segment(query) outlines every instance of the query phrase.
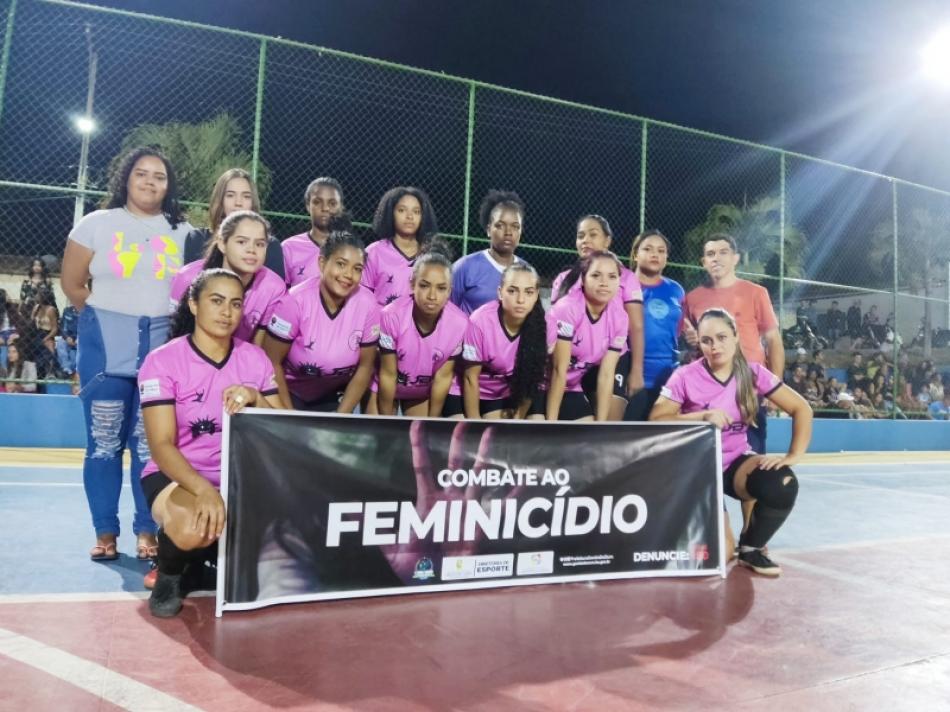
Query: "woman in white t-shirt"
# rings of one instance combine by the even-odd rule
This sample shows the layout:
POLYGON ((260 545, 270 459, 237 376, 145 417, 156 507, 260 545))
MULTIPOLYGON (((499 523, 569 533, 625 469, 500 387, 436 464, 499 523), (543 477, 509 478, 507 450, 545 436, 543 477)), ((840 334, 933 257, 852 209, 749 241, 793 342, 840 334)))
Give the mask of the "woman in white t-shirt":
POLYGON ((122 453, 127 447, 131 454, 131 484, 135 505, 133 529, 137 537, 136 555, 141 559, 153 558, 157 554, 156 529, 141 489, 141 472, 150 455, 142 421, 136 377, 144 356, 167 340, 169 324, 167 309, 172 279, 181 267, 185 235, 192 229, 180 211, 174 170, 166 157, 154 147, 138 147, 125 155, 111 177, 109 193, 101 209, 86 215, 70 232, 63 259, 61 287, 78 312, 78 369, 87 433, 84 484, 97 539, 89 557, 97 561, 117 559, 118 501, 122 483, 122 453))

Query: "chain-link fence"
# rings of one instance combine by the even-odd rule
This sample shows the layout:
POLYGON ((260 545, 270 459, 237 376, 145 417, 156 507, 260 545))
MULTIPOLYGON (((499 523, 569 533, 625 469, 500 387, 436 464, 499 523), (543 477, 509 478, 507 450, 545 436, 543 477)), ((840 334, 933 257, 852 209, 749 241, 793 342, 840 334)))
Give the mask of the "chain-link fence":
MULTIPOLYGON (((891 372, 875 363, 865 385, 884 375, 878 406, 863 409, 864 414, 919 415, 940 394, 927 364, 950 377, 950 193, 765 146, 281 39, 53 0, 1 0, 3 44, 0 60, 0 285, 15 302, 32 257, 45 255, 55 276, 77 203, 88 211, 101 199, 111 162, 131 141, 160 141, 176 159, 182 193, 198 223, 215 177, 224 168, 242 164, 258 178, 267 213, 281 239, 308 227, 302 192, 313 177, 331 174, 343 184, 346 204, 359 225, 369 225, 380 195, 395 184, 419 185, 430 194, 443 232, 460 256, 487 246, 477 213, 482 196, 492 187, 517 191, 528 206, 520 255, 534 264, 546 282, 573 260, 575 219, 591 211, 609 217, 615 232, 614 250, 627 259, 633 237, 643 228, 660 228, 674 244, 667 274, 691 289, 703 278, 698 259, 704 236, 721 230, 735 235, 742 251, 741 275, 764 284, 773 296, 791 360, 823 348, 825 379, 854 380, 853 350, 874 363, 884 357, 891 372), (78 190, 82 138, 72 126, 91 100, 97 128, 89 139, 86 188, 78 190)), ((833 415, 855 415, 856 408, 821 397, 833 415)))

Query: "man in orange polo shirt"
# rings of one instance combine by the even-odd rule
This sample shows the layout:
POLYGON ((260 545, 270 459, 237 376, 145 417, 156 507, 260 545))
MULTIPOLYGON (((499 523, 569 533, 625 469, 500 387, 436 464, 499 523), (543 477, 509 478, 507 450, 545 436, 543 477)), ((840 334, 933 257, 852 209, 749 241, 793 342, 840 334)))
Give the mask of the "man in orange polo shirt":
MULTIPOLYGON (((698 346, 695 326, 703 312, 711 308, 725 308, 736 320, 741 350, 747 361, 762 364, 779 378, 783 379, 785 364, 785 352, 778 323, 767 290, 761 286, 737 277, 736 270, 740 257, 734 238, 726 234, 714 234, 707 239, 703 247, 702 264, 708 275, 707 284, 696 288, 687 293, 683 305, 685 335, 691 346, 698 346)), ((749 444, 756 453, 765 453, 766 420, 765 409, 760 407, 756 427, 748 431, 749 444)))

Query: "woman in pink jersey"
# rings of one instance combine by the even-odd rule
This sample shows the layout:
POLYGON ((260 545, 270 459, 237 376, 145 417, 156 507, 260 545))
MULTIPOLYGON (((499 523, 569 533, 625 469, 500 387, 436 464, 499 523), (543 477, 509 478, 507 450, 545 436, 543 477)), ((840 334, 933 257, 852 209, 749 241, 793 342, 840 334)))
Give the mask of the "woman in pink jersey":
POLYGON ((454 375, 456 358, 461 354, 463 340, 469 319, 458 307, 448 301, 451 292, 452 270, 448 248, 440 241, 432 241, 414 262, 410 284, 413 291, 382 309, 379 338, 380 366, 374 389, 377 393, 377 411, 384 415, 394 415, 398 404, 404 415, 440 417, 454 375))
POLYGON ((385 305, 410 292, 410 281, 414 259, 423 250, 428 239, 438 231, 436 217, 428 196, 420 188, 402 186, 391 189, 382 196, 377 207, 372 228, 377 240, 366 249, 366 259, 361 281, 364 286, 373 292, 378 304, 385 305))
POLYGON ((221 269, 203 271, 193 283, 174 320, 170 341, 147 356, 137 378, 151 458, 142 472, 142 488, 154 519, 161 528, 158 535, 158 570, 149 604, 153 615, 160 617, 176 616, 182 605, 182 575, 190 562, 203 567, 204 549, 216 542, 225 524, 225 505, 220 493, 222 410, 231 416, 246 406, 267 408, 280 406, 273 365, 259 347, 234 338, 243 310, 244 286, 237 274, 221 269))
POLYGON ((374 370, 379 336, 379 307, 372 293, 359 285, 366 254, 362 241, 351 233, 338 228, 336 218, 319 257, 320 274, 293 287, 274 309, 268 324, 263 347, 275 366, 282 399, 288 407, 311 411, 351 413, 369 387, 374 370))
POLYGON ((283 279, 265 266, 265 256, 268 243, 269 223, 254 211, 234 211, 222 221, 209 247, 205 258, 187 264, 173 279, 171 291, 171 311, 176 311, 182 298, 198 274, 205 269, 222 268, 232 271, 240 277, 245 288, 244 303, 241 320, 235 335, 239 339, 261 345, 263 341, 265 329, 274 305, 286 292, 283 279))
POLYGON ((463 416, 473 419, 522 418, 535 415, 543 416, 543 386, 547 359, 547 339, 545 314, 540 298, 539 276, 533 267, 523 262, 515 262, 504 270, 496 299, 476 309, 470 316, 463 349, 464 375, 460 383, 453 383, 444 413, 447 417, 463 416))
MULTIPOLYGON (((621 420, 629 400, 644 387, 643 365, 644 345, 643 297, 640 284, 634 272, 622 266, 619 287, 615 299, 628 314, 628 339, 616 369, 613 393, 608 414, 608 420, 621 420)), ((609 251, 613 234, 607 219, 597 214, 588 214, 577 222, 576 247, 580 260, 595 252, 609 251)), ((571 289, 580 290, 579 281, 570 282, 577 277, 577 264, 573 268, 559 274, 552 283, 552 304, 571 289)), ((595 400, 597 372, 592 370, 582 386, 590 401, 595 400)))
POLYGON ((594 252, 582 258, 561 285, 561 296, 548 313, 554 340, 551 371, 546 404, 547 420, 609 420, 615 373, 629 334, 628 314, 615 298, 620 287, 622 266, 615 254, 608 252, 594 252), (584 391, 582 380, 597 368, 595 397, 593 406, 584 391), (572 288, 578 279, 581 285, 580 290, 572 288))
MULTIPOLYGON (((761 574, 777 577, 781 572, 780 567, 769 559, 764 550, 769 540, 782 525, 794 506, 798 491, 798 482, 790 466, 798 462, 806 451, 811 437, 812 411, 805 400, 762 365, 747 362, 739 348, 738 331, 734 318, 724 309, 709 309, 702 314, 697 325, 702 358, 673 372, 651 412, 650 420, 703 420, 711 423, 722 431, 722 472, 724 493, 742 501, 755 501, 750 522, 739 538, 739 563, 761 574), (792 438, 788 453, 783 456, 756 455, 750 449, 747 434, 750 426, 754 427, 761 397, 766 397, 793 418, 792 438)), ((731 530, 727 528, 727 541, 731 541, 731 530)))

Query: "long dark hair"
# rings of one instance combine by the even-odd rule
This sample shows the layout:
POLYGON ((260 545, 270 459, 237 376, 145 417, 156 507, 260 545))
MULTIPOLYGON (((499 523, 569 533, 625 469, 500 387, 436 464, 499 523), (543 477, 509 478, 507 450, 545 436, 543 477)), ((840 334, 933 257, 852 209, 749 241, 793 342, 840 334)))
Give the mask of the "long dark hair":
POLYGON ((622 271, 623 267, 618 257, 612 251, 595 251, 584 257, 578 259, 570 269, 561 283, 556 296, 551 301, 556 301, 566 295, 578 280, 587 275, 594 261, 605 257, 613 260, 617 265, 618 271, 622 271))
POLYGON ((203 270, 196 278, 182 296, 176 310, 171 319, 169 338, 174 338, 194 333, 195 327, 195 317, 191 312, 189 305, 189 299, 193 299, 197 303, 206 286, 213 280, 220 277, 234 279, 240 286, 243 294, 245 288, 239 276, 232 271, 220 268, 203 270))
POLYGON ((649 229, 637 235, 634 240, 631 249, 629 261, 632 269, 636 269, 636 254, 643 242, 650 237, 657 237, 663 240, 666 246, 668 254, 671 249, 671 244, 669 240, 661 231, 654 229, 649 229))
POLYGON ((518 194, 512 191, 506 191, 491 189, 485 196, 481 202, 479 209, 479 223, 483 229, 487 232, 490 227, 492 213, 499 207, 510 209, 517 211, 523 223, 525 216, 525 204, 518 194))
POLYGON ((132 171, 137 161, 143 157, 152 156, 161 160, 165 167, 167 178, 167 189, 161 205, 162 212, 173 229, 184 220, 179 203, 176 174, 170 161, 159 148, 152 146, 142 146, 131 150, 122 157, 110 178, 108 195, 103 200, 102 207, 106 209, 120 208, 125 207, 128 201, 128 182, 132 171))
POLYGON ((41 265, 41 277, 44 282, 48 282, 50 278, 49 269, 44 259, 39 256, 35 256, 30 261, 26 274, 28 279, 32 280, 33 272, 33 265, 38 261, 41 265))
MULTIPOLYGON (((535 304, 526 317, 520 331, 519 339, 514 368, 510 381, 511 401, 515 409, 528 400, 533 399, 544 379, 547 356, 547 344, 545 312, 540 295, 535 304)), ((529 274, 534 278, 536 286, 540 287, 540 280, 537 271, 527 263, 517 261, 507 267, 502 274, 501 282, 502 288, 509 276, 519 272, 529 274)))
POLYGON ((421 219, 416 235, 420 251, 429 239, 438 232, 438 228, 436 216, 430 200, 426 193, 417 187, 407 186, 399 186, 389 190, 381 197, 374 216, 372 229, 377 238, 393 240, 395 236, 395 230, 393 212, 400 199, 407 195, 411 195, 419 201, 421 208, 421 219))
MULTIPOLYGON (((750 426, 755 426, 759 404, 755 389, 754 377, 741 349, 741 345, 737 341, 733 362, 733 375, 736 380, 736 401, 744 422, 750 426)), ((735 319, 727 310, 719 308, 712 308, 704 311, 697 323, 697 331, 704 320, 715 318, 720 319, 727 323, 734 335, 738 338, 738 332, 735 319)))
MULTIPOLYGON (((233 212, 221 222, 216 234, 225 244, 235 234, 238 224, 244 220, 250 220, 263 226, 266 236, 270 231, 270 225, 268 221, 256 212, 245 210, 233 212)), ((209 243, 205 255, 204 270, 222 268, 224 261, 224 253, 217 247, 216 242, 213 238, 209 243)))

